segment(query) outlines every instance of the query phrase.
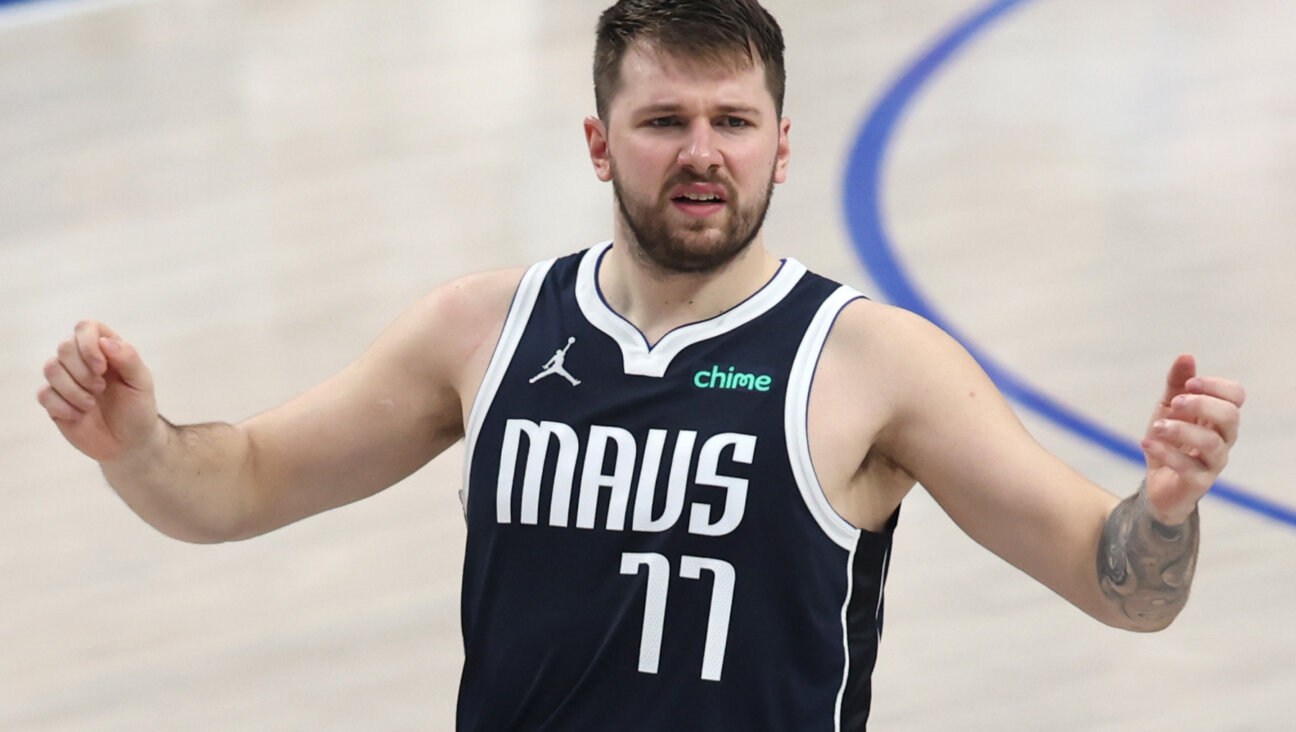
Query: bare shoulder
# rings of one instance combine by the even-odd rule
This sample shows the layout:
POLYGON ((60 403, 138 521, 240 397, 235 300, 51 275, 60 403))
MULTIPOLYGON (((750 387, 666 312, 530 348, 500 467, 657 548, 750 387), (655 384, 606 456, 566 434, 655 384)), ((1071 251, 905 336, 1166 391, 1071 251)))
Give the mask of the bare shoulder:
POLYGON ((895 307, 859 298, 846 305, 836 318, 817 363, 810 396, 809 431, 811 454, 824 491, 836 511, 857 527, 880 531, 914 483, 914 475, 893 453, 898 426, 920 400, 917 395, 932 391, 921 364, 939 360, 935 355, 948 337, 926 319, 895 307))
POLYGON ((480 348, 481 341, 489 339, 492 331, 499 333, 521 278, 526 271, 523 267, 472 273, 452 280, 436 288, 421 299, 411 310, 419 326, 432 328, 439 332, 444 332, 463 347, 473 350, 480 348))
POLYGON ((959 342, 927 319, 901 308, 860 299, 844 307, 824 347, 819 370, 825 375, 825 390, 834 409, 868 415, 867 429, 872 444, 909 469, 914 469, 913 442, 933 438, 959 414, 969 423, 1016 422, 1001 394, 974 358, 959 342))
MULTIPOLYGON (((998 389, 977 361, 958 341, 926 318, 893 306, 857 300, 844 309, 824 350, 824 358, 837 364, 836 369, 850 374, 849 382, 834 398, 874 414, 874 446, 937 493, 945 486, 966 483, 968 465, 976 454, 961 454, 962 448, 985 441, 1019 455, 1036 455, 1038 450, 998 389)), ((992 449, 983 444, 981 453, 992 449)))
POLYGON ((404 345, 429 373, 442 374, 458 391, 475 386, 474 373, 484 368, 501 330, 525 268, 511 268, 478 272, 459 277, 436 288, 419 300, 396 321, 384 336, 392 338, 404 345))
POLYGON ((840 368, 849 370, 852 382, 866 381, 874 387, 868 390, 870 399, 885 398, 893 402, 890 406, 899 407, 904 399, 948 379, 968 374, 975 379, 981 371, 972 358, 960 344, 933 323, 918 315, 898 307, 858 298, 844 308, 835 323, 824 348, 823 360, 838 363, 840 368))
POLYGON ((850 302, 844 307, 833 328, 830 338, 851 347, 869 349, 902 347, 913 348, 936 345, 932 342, 950 338, 940 328, 921 316, 899 307, 866 299, 860 298, 850 302))
POLYGON ((436 319, 446 317, 457 318, 468 317, 475 321, 483 317, 488 318, 502 307, 506 310, 525 269, 518 268, 482 271, 466 274, 441 284, 422 297, 411 309, 409 314, 436 319))

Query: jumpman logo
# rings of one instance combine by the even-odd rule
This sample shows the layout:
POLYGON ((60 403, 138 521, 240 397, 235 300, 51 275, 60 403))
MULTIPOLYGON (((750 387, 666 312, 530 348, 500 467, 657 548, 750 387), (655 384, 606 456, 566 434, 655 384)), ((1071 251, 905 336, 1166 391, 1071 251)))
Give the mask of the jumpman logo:
POLYGON ((541 372, 528 381, 533 384, 545 377, 554 374, 560 375, 567 379, 574 387, 578 385, 582 382, 576 379, 565 370, 564 365, 566 353, 575 341, 575 337, 569 337, 566 346, 556 352, 544 365, 541 372))

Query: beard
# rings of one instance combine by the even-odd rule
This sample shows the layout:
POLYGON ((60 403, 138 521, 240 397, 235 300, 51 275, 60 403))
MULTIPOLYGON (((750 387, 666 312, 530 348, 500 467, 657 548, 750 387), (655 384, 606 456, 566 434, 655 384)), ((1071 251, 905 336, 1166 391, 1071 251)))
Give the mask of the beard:
POLYGON ((614 195, 623 218, 635 240, 630 247, 636 257, 664 272, 675 273, 706 274, 719 270, 745 251, 761 229, 771 201, 774 187, 774 171, 771 167, 769 183, 763 196, 745 205, 737 196, 731 185, 715 176, 701 176, 690 173, 682 173, 664 185, 656 203, 636 200, 626 196, 614 160, 611 167, 614 195), (727 213, 723 225, 718 226, 705 219, 694 219, 684 224, 673 224, 669 221, 671 201, 666 194, 675 185, 700 182, 725 185, 727 213))

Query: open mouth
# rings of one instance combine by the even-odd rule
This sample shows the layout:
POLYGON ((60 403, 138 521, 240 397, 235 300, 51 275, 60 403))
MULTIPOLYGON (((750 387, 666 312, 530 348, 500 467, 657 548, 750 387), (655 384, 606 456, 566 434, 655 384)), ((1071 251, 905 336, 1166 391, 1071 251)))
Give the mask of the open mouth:
POLYGON ((697 186, 692 190, 687 189, 677 192, 671 199, 676 208, 690 215, 697 216, 710 216, 724 209, 727 199, 722 188, 708 185, 709 186, 697 186))
POLYGON ((693 193, 687 193, 676 197, 672 200, 683 203, 695 203, 699 204, 718 203, 724 203, 725 199, 721 194, 715 193, 703 193, 699 194, 693 193))

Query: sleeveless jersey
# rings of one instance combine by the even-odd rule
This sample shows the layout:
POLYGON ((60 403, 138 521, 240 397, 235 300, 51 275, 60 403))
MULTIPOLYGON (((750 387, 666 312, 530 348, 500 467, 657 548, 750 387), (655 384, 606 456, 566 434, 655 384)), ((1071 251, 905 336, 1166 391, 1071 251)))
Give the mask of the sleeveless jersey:
POLYGON ((641 333, 608 306, 597 287, 597 268, 610 242, 583 252, 532 266, 521 281, 467 424, 463 502, 468 528, 461 607, 465 655, 457 716, 459 730, 863 730, 882 620, 882 593, 896 515, 883 532, 859 531, 834 512, 820 488, 809 455, 806 417, 810 383, 824 342, 839 311, 859 293, 814 274, 790 258, 764 288, 734 308, 712 319, 677 328, 650 347, 641 333))

